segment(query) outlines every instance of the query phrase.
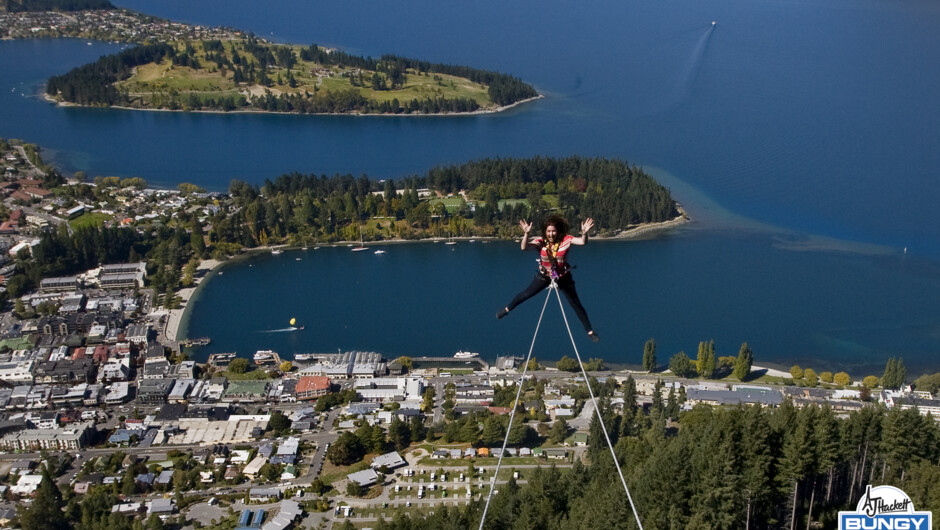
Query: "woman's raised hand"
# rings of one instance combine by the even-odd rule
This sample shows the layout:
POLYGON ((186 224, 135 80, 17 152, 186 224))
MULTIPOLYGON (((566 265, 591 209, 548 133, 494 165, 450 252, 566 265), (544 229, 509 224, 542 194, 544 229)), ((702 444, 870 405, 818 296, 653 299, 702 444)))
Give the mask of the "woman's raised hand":
POLYGON ((588 233, 593 227, 595 222, 590 217, 581 222, 581 233, 584 234, 588 233))
POLYGON ((524 233, 528 234, 531 230, 532 226, 532 223, 528 222, 527 223, 524 219, 519 221, 519 226, 523 229, 524 233))

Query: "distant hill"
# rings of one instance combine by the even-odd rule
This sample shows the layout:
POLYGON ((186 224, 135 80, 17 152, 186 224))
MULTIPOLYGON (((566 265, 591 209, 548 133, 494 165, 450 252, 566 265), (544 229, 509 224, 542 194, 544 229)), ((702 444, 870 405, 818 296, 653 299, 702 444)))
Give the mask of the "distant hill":
POLYGON ((114 9, 116 7, 107 0, 0 0, 0 4, 5 12, 29 12, 58 11, 62 12, 88 10, 114 9))

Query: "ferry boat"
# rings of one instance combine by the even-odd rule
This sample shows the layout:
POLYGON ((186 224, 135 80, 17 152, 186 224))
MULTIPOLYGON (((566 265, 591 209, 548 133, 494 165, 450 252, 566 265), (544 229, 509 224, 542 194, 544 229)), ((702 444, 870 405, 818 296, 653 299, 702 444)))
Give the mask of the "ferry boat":
POLYGON ((316 359, 315 354, 311 353, 299 353, 294 355, 294 361, 311 361, 316 359))
POLYGON ((208 361, 210 364, 221 365, 225 365, 236 358, 237 353, 215 353, 209 355, 208 361))
POLYGON ((272 350, 258 350, 253 357, 254 362, 259 365, 274 362, 277 354, 272 350))
POLYGON ((455 359, 470 359, 479 357, 479 353, 473 352, 462 351, 458 351, 454 356, 455 359))

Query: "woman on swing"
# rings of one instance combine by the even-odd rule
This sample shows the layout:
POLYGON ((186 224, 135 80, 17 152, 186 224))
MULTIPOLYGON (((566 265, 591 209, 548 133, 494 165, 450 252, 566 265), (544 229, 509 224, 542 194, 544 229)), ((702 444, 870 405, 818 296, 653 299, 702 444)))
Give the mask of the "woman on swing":
POLYGON ((587 314, 579 299, 566 257, 571 245, 585 245, 588 240, 588 232, 595 226, 592 218, 585 219, 581 224, 581 237, 574 237, 568 233, 568 222, 561 215, 552 215, 542 223, 542 236, 529 240, 529 235, 533 224, 520 219, 519 224, 523 231, 521 250, 531 249, 540 251, 539 269, 531 284, 516 296, 510 303, 497 313, 497 318, 502 318, 521 303, 536 295, 555 281, 557 286, 564 294, 587 332, 590 339, 596 342, 600 339, 598 334, 594 331, 587 314))

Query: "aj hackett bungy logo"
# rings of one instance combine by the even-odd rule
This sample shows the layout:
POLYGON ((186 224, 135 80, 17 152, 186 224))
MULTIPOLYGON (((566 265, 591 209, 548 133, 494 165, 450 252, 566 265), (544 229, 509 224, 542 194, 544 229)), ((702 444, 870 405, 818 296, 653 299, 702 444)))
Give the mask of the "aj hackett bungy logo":
POLYGON ((932 530, 932 512, 915 512, 911 499, 901 490, 892 486, 878 486, 873 488, 869 485, 854 512, 840 511, 838 530, 932 530))

